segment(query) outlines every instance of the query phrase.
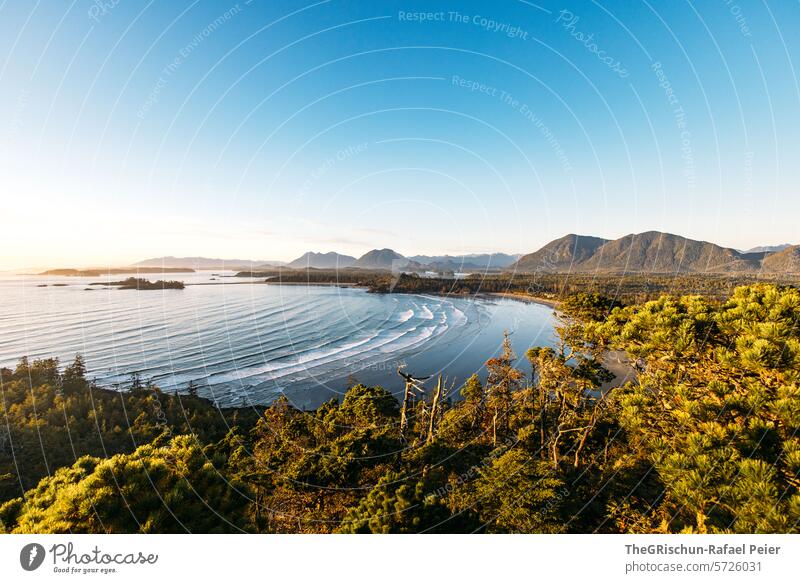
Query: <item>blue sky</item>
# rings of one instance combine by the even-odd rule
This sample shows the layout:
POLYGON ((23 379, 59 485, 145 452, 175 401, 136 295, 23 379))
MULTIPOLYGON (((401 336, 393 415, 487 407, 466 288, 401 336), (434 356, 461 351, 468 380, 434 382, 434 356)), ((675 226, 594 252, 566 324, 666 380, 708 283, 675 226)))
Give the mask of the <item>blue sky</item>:
POLYGON ((7 0, 0 9, 0 99, 4 228, 0 232, 0 267, 118 264, 164 254, 289 260, 308 250, 332 250, 357 255, 375 247, 391 247, 403 253, 528 252, 569 231, 612 238, 654 228, 739 248, 800 241, 798 181, 800 5, 793 2, 478 2, 344 1, 138 2, 123 0, 51 2, 7 0))

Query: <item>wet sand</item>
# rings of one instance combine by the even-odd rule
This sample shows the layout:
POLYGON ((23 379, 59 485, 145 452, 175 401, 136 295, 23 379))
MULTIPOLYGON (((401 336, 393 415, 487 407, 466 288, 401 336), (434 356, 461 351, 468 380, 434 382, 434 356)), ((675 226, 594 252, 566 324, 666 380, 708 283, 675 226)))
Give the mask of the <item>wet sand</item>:
POLYGON ((508 292, 488 292, 482 295, 489 297, 499 297, 507 299, 511 299, 528 303, 533 303, 545 305, 555 309, 557 309, 560 303, 559 301, 520 293, 508 292))

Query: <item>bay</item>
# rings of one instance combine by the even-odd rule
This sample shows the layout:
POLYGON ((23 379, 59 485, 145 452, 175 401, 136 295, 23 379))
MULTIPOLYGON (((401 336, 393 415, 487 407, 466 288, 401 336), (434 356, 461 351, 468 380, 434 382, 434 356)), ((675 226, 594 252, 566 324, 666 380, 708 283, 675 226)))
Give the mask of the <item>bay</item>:
POLYGON ((403 385, 395 370, 401 365, 417 376, 444 375, 457 386, 474 373, 484 376, 483 362, 498 354, 506 329, 511 335, 520 368, 527 371, 524 352, 533 345, 553 345, 555 320, 552 307, 502 298, 475 298, 401 294, 371 294, 362 289, 332 286, 276 285, 233 277, 233 272, 203 271, 190 274, 170 274, 144 277, 185 280, 184 290, 124 290, 88 284, 125 278, 121 276, 84 278, 19 275, 0 275, 0 366, 13 367, 22 355, 34 358, 58 357, 65 365, 78 353, 83 354, 90 374, 99 385, 125 388, 133 371, 167 391, 185 392, 190 381, 199 386, 199 394, 223 405, 265 404, 284 394, 299 408, 312 408, 329 399, 340 397, 352 381, 381 385, 396 393, 403 385))

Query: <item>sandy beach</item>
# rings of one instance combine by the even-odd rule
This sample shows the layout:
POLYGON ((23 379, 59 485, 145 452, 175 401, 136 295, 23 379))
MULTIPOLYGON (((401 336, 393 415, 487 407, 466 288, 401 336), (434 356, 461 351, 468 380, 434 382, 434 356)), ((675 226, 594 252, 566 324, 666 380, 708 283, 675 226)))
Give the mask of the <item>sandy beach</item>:
POLYGON ((529 303, 535 303, 545 305, 557 309, 560 303, 559 301, 538 297, 520 293, 508 292, 489 292, 480 295, 484 295, 488 297, 499 297, 507 299, 512 299, 529 303))

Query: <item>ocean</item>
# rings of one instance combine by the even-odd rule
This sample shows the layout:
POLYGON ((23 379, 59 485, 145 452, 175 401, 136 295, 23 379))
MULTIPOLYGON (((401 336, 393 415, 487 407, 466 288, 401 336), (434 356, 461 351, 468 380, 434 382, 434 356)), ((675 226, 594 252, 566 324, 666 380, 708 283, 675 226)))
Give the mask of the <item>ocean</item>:
POLYGON ((483 363, 499 352, 505 329, 509 332, 522 369, 528 370, 523 354, 532 345, 553 345, 555 319, 552 307, 502 298, 472 298, 401 294, 372 294, 362 289, 330 286, 276 285, 234 277, 232 272, 202 271, 188 274, 147 274, 147 279, 180 279, 188 285, 182 290, 123 290, 90 284, 128 277, 59 277, 24 275, 0 275, 0 366, 13 367, 20 357, 39 358, 58 357, 65 366, 79 353, 85 358, 90 375, 100 386, 125 388, 133 371, 166 391, 185 392, 190 381, 199 386, 199 394, 225 406, 269 403, 283 393, 299 408, 312 408, 329 399, 340 397, 352 381, 381 385, 396 393, 403 385, 395 370, 401 365, 415 376, 442 375, 457 386, 474 373, 483 374, 483 363))

